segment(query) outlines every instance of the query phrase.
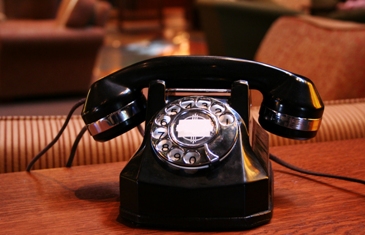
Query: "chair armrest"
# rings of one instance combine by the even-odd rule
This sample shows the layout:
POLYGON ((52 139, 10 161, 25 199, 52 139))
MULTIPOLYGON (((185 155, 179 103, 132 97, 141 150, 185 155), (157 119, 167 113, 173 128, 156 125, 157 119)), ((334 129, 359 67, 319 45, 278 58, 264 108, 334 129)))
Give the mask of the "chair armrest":
MULTIPOLYGON (((0 173, 24 171, 27 165, 35 155, 39 153, 57 134, 65 120, 65 116, 2 116, 0 120, 0 173)), ((142 138, 136 128, 112 140, 103 143, 94 141, 88 133, 85 133, 80 142, 73 162, 73 166, 82 165, 106 163, 120 161, 127 161, 141 145, 142 138)), ((34 166, 33 169, 39 169, 61 167, 65 166, 69 156, 72 145, 77 135, 85 124, 80 116, 74 115, 71 119, 66 129, 56 144, 44 155, 40 159, 34 166)))

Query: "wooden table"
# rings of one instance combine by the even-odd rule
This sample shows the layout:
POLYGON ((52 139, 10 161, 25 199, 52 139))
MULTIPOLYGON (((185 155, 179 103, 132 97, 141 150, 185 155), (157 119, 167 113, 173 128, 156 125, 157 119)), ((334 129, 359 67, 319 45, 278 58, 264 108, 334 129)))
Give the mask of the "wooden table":
MULTIPOLYGON (((29 174, 25 172, 0 174, 0 228, 1 234, 72 234, 78 233, 97 234, 183 234, 183 231, 163 231, 152 229, 143 229, 131 228, 117 222, 119 202, 118 176, 125 163, 116 163, 75 167, 68 169, 64 168, 33 171, 29 174)), ((273 162, 275 191, 274 196, 274 214, 271 223, 245 232, 245 234, 365 234, 365 185, 332 179, 304 175, 290 171, 273 162)), ((272 148, 271 152, 291 163, 301 167, 313 170, 365 179, 365 138, 345 141, 308 144, 272 148)), ((229 234, 242 234, 242 231, 229 231, 220 233, 229 234)), ((213 232, 201 232, 198 234, 207 234, 213 232)))

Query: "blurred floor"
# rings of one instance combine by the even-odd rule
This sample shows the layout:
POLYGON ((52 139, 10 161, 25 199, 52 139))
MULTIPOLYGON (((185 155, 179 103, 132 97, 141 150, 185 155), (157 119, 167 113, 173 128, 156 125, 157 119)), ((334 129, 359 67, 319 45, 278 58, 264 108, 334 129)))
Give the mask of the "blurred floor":
MULTIPOLYGON (((177 8, 168 8, 164 10, 164 28, 160 29, 150 22, 141 22, 128 25, 128 30, 120 30, 117 18, 117 12, 113 12, 109 21, 106 27, 107 32, 104 45, 100 52, 94 71, 94 80, 99 79, 115 71, 142 60, 158 56, 169 55, 205 55, 207 52, 202 32, 195 30, 190 30, 190 27, 184 18, 184 13, 183 9, 177 8)), ((5 115, 66 115, 70 109, 81 97, 63 97, 61 98, 21 101, 0 104, 0 116, 5 115)), ((81 113, 81 108, 74 113, 81 113)))

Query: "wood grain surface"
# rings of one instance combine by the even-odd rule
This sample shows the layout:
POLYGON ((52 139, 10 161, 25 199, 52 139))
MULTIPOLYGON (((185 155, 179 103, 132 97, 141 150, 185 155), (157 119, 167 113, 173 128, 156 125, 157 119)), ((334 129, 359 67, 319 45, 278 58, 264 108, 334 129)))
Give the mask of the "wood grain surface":
MULTIPOLYGON (((119 202, 119 191, 118 180, 120 172, 126 162, 73 167, 69 169, 65 168, 39 170, 28 173, 24 172, 0 174, 0 234, 151 234, 184 234, 189 232, 183 231, 161 230, 145 228, 131 228, 117 222, 119 202)), ((270 223, 248 231, 190 232, 196 234, 365 234, 365 185, 338 180, 305 175, 286 169, 273 162, 274 174, 274 214, 270 223)), ((271 149, 272 153, 290 163, 307 169, 365 179, 365 139, 275 147, 271 149)))

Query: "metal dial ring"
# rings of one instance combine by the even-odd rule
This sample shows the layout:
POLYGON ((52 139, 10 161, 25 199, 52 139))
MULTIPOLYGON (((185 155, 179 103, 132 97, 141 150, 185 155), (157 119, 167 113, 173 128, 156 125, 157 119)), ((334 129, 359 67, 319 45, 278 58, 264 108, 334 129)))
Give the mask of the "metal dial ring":
POLYGON ((155 119, 152 123, 151 130, 151 144, 157 155, 160 160, 175 168, 194 171, 200 169, 207 168, 223 160, 231 150, 235 143, 238 135, 240 118, 238 114, 229 107, 224 101, 204 96, 189 96, 173 101, 157 114, 155 119))

